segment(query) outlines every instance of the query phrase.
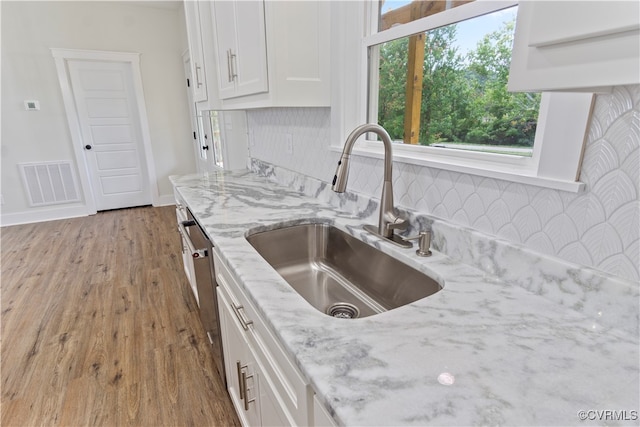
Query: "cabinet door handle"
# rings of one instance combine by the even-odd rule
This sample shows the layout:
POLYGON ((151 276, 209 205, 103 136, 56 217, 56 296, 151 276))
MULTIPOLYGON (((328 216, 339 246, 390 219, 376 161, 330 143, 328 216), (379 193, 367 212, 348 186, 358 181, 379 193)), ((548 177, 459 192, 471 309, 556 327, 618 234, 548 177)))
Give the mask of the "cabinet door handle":
POLYGON ((231 51, 230 60, 231 58, 231 79, 232 81, 236 79, 238 77, 237 72, 237 55, 232 52, 234 51, 231 51))
POLYGON ((237 371, 237 375, 239 387, 239 396, 241 400, 243 400, 245 395, 243 389, 243 380, 242 376, 243 374, 242 369, 246 368, 248 366, 246 365, 241 365, 240 359, 239 361, 238 359, 236 363, 237 371))
POLYGON ((247 378, 249 378, 253 377, 253 375, 249 375, 249 376, 244 372, 242 372, 242 387, 244 390, 244 397, 245 395, 244 403, 244 407, 245 411, 249 411, 249 404, 255 401, 255 397, 251 399, 248 398, 247 382, 247 378))
POLYGON ((201 67, 197 65, 196 64, 195 68, 196 84, 198 89, 201 85, 202 87, 202 82, 201 84, 199 75, 198 70, 201 70, 201 67))
POLYGON ((227 53, 227 64, 228 78, 228 82, 232 82, 233 80, 232 76, 231 63, 231 49, 228 49, 226 53, 227 53))
POLYGON ((246 331, 249 329, 249 325, 253 324, 253 321, 245 318, 240 311, 244 307, 241 305, 236 306, 234 303, 230 304, 240 323, 244 330, 246 331))
POLYGON ((197 249, 192 242, 186 229, 186 227, 196 226, 195 221, 188 221, 180 221, 178 224, 178 230, 183 239, 187 246, 193 258, 200 258, 209 256, 206 248, 201 249, 197 249))
POLYGON ((236 54, 233 53, 232 49, 227 49, 228 82, 233 82, 234 80, 237 76, 236 68, 237 68, 235 63, 236 59, 236 54))

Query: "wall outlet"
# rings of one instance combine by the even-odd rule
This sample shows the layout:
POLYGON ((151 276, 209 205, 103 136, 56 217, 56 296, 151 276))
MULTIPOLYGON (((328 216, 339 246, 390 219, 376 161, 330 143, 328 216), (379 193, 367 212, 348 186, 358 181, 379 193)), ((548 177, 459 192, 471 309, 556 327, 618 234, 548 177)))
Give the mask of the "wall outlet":
POLYGON ((289 155, 293 155, 293 146, 292 135, 290 134, 285 134, 286 151, 289 155))

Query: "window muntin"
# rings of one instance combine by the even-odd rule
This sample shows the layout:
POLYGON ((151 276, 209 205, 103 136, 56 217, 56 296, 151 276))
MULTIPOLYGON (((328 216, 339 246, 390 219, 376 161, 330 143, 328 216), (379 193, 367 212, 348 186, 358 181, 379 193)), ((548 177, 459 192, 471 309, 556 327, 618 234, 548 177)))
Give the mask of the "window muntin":
POLYGON ((420 0, 416 1, 404 0, 386 0, 378 2, 378 23, 376 32, 381 32, 399 24, 403 24, 417 20, 450 9, 472 2, 473 0, 431 1, 420 0))

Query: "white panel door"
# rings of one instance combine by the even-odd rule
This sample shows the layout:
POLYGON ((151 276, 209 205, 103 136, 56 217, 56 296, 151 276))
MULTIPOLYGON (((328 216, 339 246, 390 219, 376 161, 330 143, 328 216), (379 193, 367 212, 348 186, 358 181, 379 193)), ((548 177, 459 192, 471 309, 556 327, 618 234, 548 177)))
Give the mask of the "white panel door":
POLYGON ((71 86, 76 106, 92 190, 97 210, 105 210, 145 205, 151 204, 151 194, 144 153, 130 63, 112 62, 69 60, 68 65, 71 86))

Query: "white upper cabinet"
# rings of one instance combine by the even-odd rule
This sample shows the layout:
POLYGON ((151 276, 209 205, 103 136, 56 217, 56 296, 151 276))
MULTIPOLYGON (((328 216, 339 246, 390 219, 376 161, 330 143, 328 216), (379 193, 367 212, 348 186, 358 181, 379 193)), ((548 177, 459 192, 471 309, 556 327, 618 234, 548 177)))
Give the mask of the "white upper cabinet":
POLYGON ((213 16, 218 80, 217 86, 223 109, 238 109, 272 107, 314 107, 330 105, 330 59, 329 55, 330 37, 330 2, 320 0, 294 1, 269 0, 247 0, 238 2, 219 1, 213 2, 211 10, 213 16))
POLYGON ((218 74, 218 87, 220 99, 225 99, 266 92, 268 91, 267 52, 265 26, 264 4, 262 0, 252 1, 220 1, 212 3, 212 10, 217 52, 218 74))
POLYGON ((325 0, 288 1, 284 0, 253 0, 229 1, 185 0, 184 4, 192 66, 194 100, 202 110, 230 110, 271 107, 330 107, 330 2, 325 0))
POLYGON ((640 1, 534 1, 520 1, 509 81, 509 90, 516 91, 574 90, 585 91, 599 91, 612 86, 640 83, 640 1))
POLYGON ((199 3, 195 1, 184 1, 185 16, 187 25, 187 32, 190 55, 191 63, 191 71, 192 81, 189 83, 193 94, 193 102, 207 101, 207 85, 205 73, 204 55, 202 34, 202 29, 200 21, 199 3))
POLYGON ((218 94, 217 59, 215 55, 215 48, 211 15, 211 1, 184 0, 186 24, 191 62, 191 71, 192 81, 190 86, 193 94, 193 100, 200 110, 214 110, 221 109, 221 102, 218 94))

